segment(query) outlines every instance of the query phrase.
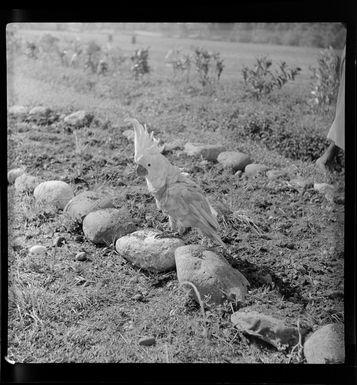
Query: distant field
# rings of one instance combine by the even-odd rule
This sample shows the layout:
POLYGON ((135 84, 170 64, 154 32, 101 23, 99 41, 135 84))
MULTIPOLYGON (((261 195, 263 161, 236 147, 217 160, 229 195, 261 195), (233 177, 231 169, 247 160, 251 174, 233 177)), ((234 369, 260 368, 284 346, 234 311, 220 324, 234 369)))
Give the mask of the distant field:
MULTIPOLYGON (((164 62, 165 56, 170 49, 182 48, 188 50, 193 46, 201 46, 209 50, 218 51, 223 59, 225 67, 222 76, 222 81, 240 78, 240 72, 243 65, 250 65, 254 62, 256 57, 267 55, 274 61, 285 61, 290 65, 295 65, 301 67, 302 71, 299 80, 295 85, 299 86, 308 82, 310 75, 309 66, 316 64, 317 55, 320 49, 304 47, 296 47, 279 45, 257 44, 203 40, 175 38, 171 38, 138 34, 136 45, 131 44, 131 33, 114 33, 113 46, 119 46, 124 52, 131 53, 134 49, 150 47, 150 62, 154 73, 159 73, 164 76, 168 76, 171 72, 164 62)), ((108 33, 82 33, 55 31, 46 31, 54 36, 72 38, 78 37, 83 41, 94 40, 104 45, 108 42, 108 33)), ((35 38, 47 32, 45 31, 22 30, 21 35, 35 38)))

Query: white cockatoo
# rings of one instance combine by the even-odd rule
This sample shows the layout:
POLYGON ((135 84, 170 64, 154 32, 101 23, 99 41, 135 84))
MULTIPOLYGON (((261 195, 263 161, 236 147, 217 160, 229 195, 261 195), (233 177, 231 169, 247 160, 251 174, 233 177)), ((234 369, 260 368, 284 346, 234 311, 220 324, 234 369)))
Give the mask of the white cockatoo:
POLYGON ((155 139, 152 132, 149 134, 146 126, 144 126, 135 119, 126 119, 126 121, 132 123, 134 128, 134 135, 135 153, 134 160, 137 165, 137 174, 146 178, 148 188, 150 192, 154 197, 158 208, 168 215, 170 227, 171 231, 179 231, 180 233, 188 227, 194 227, 198 229, 205 235, 225 248, 226 246, 218 234, 219 225, 216 218, 217 214, 205 197, 203 192, 197 184, 181 173, 179 168, 171 164, 167 158, 160 153, 159 140, 155 139))

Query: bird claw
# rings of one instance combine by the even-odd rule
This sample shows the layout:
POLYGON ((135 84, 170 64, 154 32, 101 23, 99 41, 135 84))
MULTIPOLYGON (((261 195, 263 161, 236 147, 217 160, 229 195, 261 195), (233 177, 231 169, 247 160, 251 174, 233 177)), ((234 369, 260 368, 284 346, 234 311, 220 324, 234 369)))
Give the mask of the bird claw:
POLYGON ((179 233, 177 232, 170 232, 166 231, 155 235, 155 238, 161 239, 164 238, 176 238, 181 239, 181 237, 179 233))

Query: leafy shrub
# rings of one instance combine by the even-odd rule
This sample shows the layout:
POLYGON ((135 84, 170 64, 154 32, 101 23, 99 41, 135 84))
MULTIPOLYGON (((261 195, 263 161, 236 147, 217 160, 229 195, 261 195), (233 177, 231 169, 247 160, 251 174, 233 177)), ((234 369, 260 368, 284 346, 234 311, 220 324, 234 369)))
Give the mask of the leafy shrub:
POLYGON ((94 41, 90 41, 87 46, 85 51, 86 59, 85 66, 91 70, 94 74, 97 70, 98 66, 101 56, 101 47, 94 41))
POLYGON ((131 56, 131 60, 133 63, 131 70, 134 74, 135 79, 137 79, 150 72, 150 68, 148 64, 149 52, 149 48, 145 49, 141 49, 135 50, 134 54, 131 56))
POLYGON ((172 66, 174 79, 175 78, 179 75, 184 76, 184 74, 188 82, 191 68, 192 58, 190 54, 188 53, 183 53, 180 49, 176 49, 174 50, 170 50, 167 54, 165 58, 165 60, 168 64, 172 66))
POLYGON ((334 53, 334 49, 330 48, 320 51, 317 61, 317 67, 310 67, 312 74, 311 104, 315 106, 322 107, 335 103, 337 98, 339 83, 340 61, 340 57, 334 53))
POLYGON ((218 52, 212 53, 200 47, 194 49, 193 63, 195 64, 196 71, 198 74, 200 83, 204 86, 209 83, 212 83, 215 78, 218 82, 224 67, 223 62, 218 52))
POLYGON ((285 62, 281 62, 275 72, 271 71, 272 60, 265 56, 256 59, 256 64, 252 69, 247 66, 243 66, 242 72, 244 83, 248 92, 258 99, 262 96, 269 94, 275 89, 280 89, 290 80, 294 80, 297 75, 301 70, 299 67, 288 67, 285 62))

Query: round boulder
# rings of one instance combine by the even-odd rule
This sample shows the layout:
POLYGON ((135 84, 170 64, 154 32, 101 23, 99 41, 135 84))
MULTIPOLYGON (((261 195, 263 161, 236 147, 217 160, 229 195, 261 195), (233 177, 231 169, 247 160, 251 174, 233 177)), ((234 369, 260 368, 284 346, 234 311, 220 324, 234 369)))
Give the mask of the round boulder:
POLYGON ((47 107, 41 106, 35 106, 37 107, 33 107, 29 112, 29 116, 32 118, 41 118, 46 117, 51 113, 51 109, 47 107))
POLYGON ((69 115, 64 118, 64 122, 74 127, 78 128, 82 127, 89 126, 93 119, 93 115, 86 112, 82 110, 79 110, 69 115))
POLYGON ((8 110, 8 114, 17 118, 22 118, 26 116, 28 112, 28 110, 26 107, 19 105, 12 105, 8 110))
POLYGON ((14 184, 15 180, 20 176, 25 173, 25 169, 23 168, 17 168, 9 170, 7 176, 9 185, 10 184, 14 184))
POLYGON ((225 151, 225 149, 222 145, 198 144, 186 143, 184 147, 184 151, 187 155, 192 156, 198 157, 202 156, 205 160, 212 161, 217 161, 217 159, 218 155, 224 151, 225 151))
POLYGON ((53 181, 48 181, 40 183, 34 190, 34 196, 37 202, 42 203, 49 204, 54 206, 60 209, 64 209, 69 200, 73 198, 74 195, 71 186, 66 183, 62 181, 52 180, 53 181))
POLYGON ((245 167, 252 162, 249 156, 245 154, 238 151, 224 151, 226 152, 221 152, 218 156, 217 160, 224 168, 228 168, 233 170, 235 172, 239 170, 244 170, 245 167))
POLYGON ((29 250, 29 255, 33 257, 36 256, 43 256, 45 255, 47 250, 45 246, 41 245, 33 245, 29 250))
POLYGON ((175 250, 179 247, 184 245, 184 243, 181 239, 175 238, 160 238, 156 237, 161 233, 159 231, 152 229, 143 229, 120 238, 116 242, 116 250, 122 257, 128 260, 135 265, 150 271, 160 272, 172 270, 175 268, 175 250))
POLYGON ((64 212, 66 212, 70 217, 73 220, 81 223, 86 215, 87 215, 91 212, 101 209, 110 208, 114 208, 113 202, 111 198, 102 195, 96 192, 92 191, 83 191, 71 199, 64 208, 64 212))
POLYGON ((40 179, 37 177, 24 173, 16 178, 14 186, 16 191, 22 193, 26 192, 31 193, 33 192, 36 187, 37 186, 41 183, 40 179))
POLYGON ((251 177, 255 176, 268 170, 269 170, 269 167, 263 164, 254 163, 250 163, 252 164, 249 164, 245 167, 244 172, 246 176, 251 177))
POLYGON ((319 364, 330 363, 334 363, 341 364, 345 362, 344 328, 344 324, 327 324, 316 331, 304 342, 304 354, 308 363, 315 363, 319 364))
POLYGON ((132 219, 130 218, 128 210, 124 208, 120 209, 110 208, 106 208, 90 212, 84 219, 82 227, 85 237, 95 244, 110 244, 116 240, 116 239, 121 237, 136 230, 136 225, 132 219))
MULTIPOLYGON (((218 255, 211 251, 205 250, 203 246, 197 245, 188 245, 177 248, 175 252, 176 269, 179 282, 188 281, 195 285, 202 298, 208 295, 213 303, 220 304, 227 298, 244 302, 245 297, 249 283, 245 277, 236 269, 233 268, 222 256, 218 255)), ((197 300, 195 293, 193 292, 195 300, 197 300)))

